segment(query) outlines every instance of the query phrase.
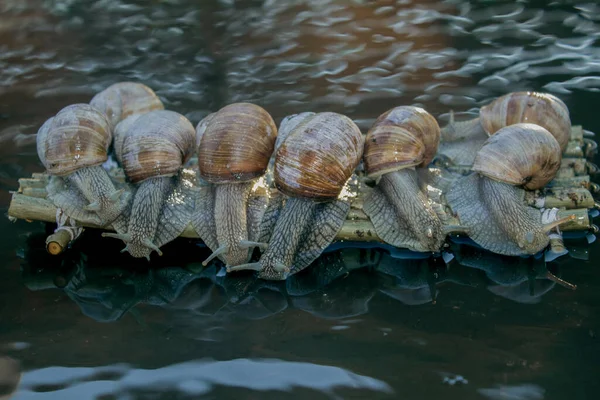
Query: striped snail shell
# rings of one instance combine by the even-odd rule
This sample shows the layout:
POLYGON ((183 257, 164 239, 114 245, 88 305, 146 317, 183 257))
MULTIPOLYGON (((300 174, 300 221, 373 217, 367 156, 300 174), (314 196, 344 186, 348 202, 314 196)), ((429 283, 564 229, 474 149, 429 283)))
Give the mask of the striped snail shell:
POLYGON ((534 124, 520 123, 502 128, 487 139, 482 148, 478 152, 472 169, 477 172, 492 179, 533 190, 542 188, 553 179, 561 165, 561 150, 557 141, 545 128, 534 124))
POLYGON ((115 221, 127 207, 128 196, 123 189, 117 190, 107 172, 101 166, 107 159, 107 151, 111 141, 111 133, 108 120, 103 114, 88 104, 75 104, 64 108, 54 117, 47 120, 38 131, 37 140, 37 149, 40 159, 50 174, 61 177, 68 185, 57 185, 58 180, 52 180, 53 184, 48 187, 48 197, 58 207, 62 209, 73 218, 98 218, 97 223, 104 225, 115 221))
POLYGON ((415 167, 426 167, 432 160, 437 150, 440 138, 440 128, 435 118, 422 108, 410 106, 400 106, 383 113, 375 122, 367 134, 364 153, 365 169, 368 177, 377 179, 377 185, 366 198, 363 209, 371 220, 378 235, 386 242, 395 246, 408 248, 414 251, 439 251, 445 238, 439 218, 433 209, 428 198, 421 190, 415 167))
POLYGON ((75 104, 63 108, 51 121, 47 121, 43 126, 42 132, 45 136, 43 141, 46 168, 50 174, 62 176, 69 174, 80 168, 100 165, 107 160, 107 151, 112 139, 110 127, 104 115, 88 104, 75 104))
POLYGON ((543 187, 554 177, 561 163, 561 151, 557 141, 546 129, 534 124, 518 123, 501 129, 486 140, 476 157, 473 169, 476 173, 458 178, 445 196, 449 205, 460 220, 461 228, 477 243, 485 249, 501 254, 510 255, 534 254, 544 249, 549 243, 548 232, 555 227, 571 219, 570 217, 542 225, 540 210, 528 206, 525 202, 525 189, 537 189, 543 187))
POLYGON ((192 125, 184 116, 172 111, 158 110, 141 115, 131 126, 128 130, 122 145, 121 156, 123 167, 127 176, 131 182, 138 183, 148 178, 170 176, 177 174, 181 167, 192 155, 195 141, 195 131, 192 125))
POLYGON ((272 118, 267 111, 256 105, 248 103, 236 103, 224 107, 215 114, 211 115, 206 125, 198 148, 200 176, 207 181, 213 183, 237 182, 248 181, 263 175, 267 167, 269 159, 273 151, 277 133, 277 128, 272 118))
POLYGON ((401 106, 392 109, 379 116, 367 134, 364 153, 365 168, 369 177, 376 178, 384 174, 401 169, 415 166, 420 167, 425 167, 431 162, 437 150, 440 138, 440 128, 434 117, 422 108, 410 106, 401 106))
POLYGON ((346 182, 350 177, 362 157, 363 145, 363 140, 359 129, 352 120, 343 115, 330 112, 325 112, 307 116, 305 120, 298 124, 281 145, 276 154, 274 174, 276 187, 287 196, 308 198, 317 201, 325 201, 337 198, 346 182))
POLYGON ((164 106, 155 93, 147 86, 139 83, 129 82, 120 82, 112 85, 95 95, 90 102, 91 105, 106 115, 113 130, 119 122, 134 114, 142 114, 154 110, 163 110, 164 106))
POLYGON ((128 179, 137 186, 134 196, 126 233, 104 233, 103 236, 118 238, 127 243, 125 249, 134 257, 146 257, 149 261, 151 252, 155 251, 161 256, 160 246, 177 237, 191 219, 191 211, 185 201, 185 184, 179 173, 183 165, 193 153, 195 141, 195 131, 191 123, 183 116, 173 111, 155 110, 137 117, 124 132, 125 136, 119 150, 123 168, 128 179), (172 193, 176 193, 173 200, 172 193))
POLYGON ((207 115, 196 127, 196 141, 198 148, 198 165, 200 177, 211 184, 201 189, 205 191, 196 202, 203 204, 198 207, 193 220, 193 224, 199 235, 214 252, 204 261, 204 265, 214 258, 218 256, 229 266, 242 264, 248 261, 254 247, 264 248, 267 244, 256 242, 258 225, 251 222, 261 220, 267 200, 266 196, 252 196, 255 181, 264 174, 273 151, 277 135, 277 128, 270 114, 260 106, 248 103, 235 103, 224 107, 217 112, 207 115))
MULTIPOLYGON (((227 271, 233 271, 249 269, 259 271, 259 278, 274 280, 282 280, 310 265, 333 240, 343 224, 350 208, 347 198, 340 197, 340 193, 360 161, 364 145, 359 128, 346 116, 330 112, 313 114, 307 112, 301 117, 283 120, 295 124, 277 149, 275 159, 274 176, 275 186, 287 197, 283 206, 279 201, 278 217, 270 235, 268 246, 258 262, 230 267, 227 271)), ((280 130, 288 130, 282 126, 280 130)))
POLYGON ((571 124, 568 107, 558 98, 550 94, 534 92, 514 92, 500 97, 489 104, 481 108, 480 113, 481 124, 487 133, 492 135, 502 128, 508 126, 519 123, 528 123, 540 125, 551 133, 559 143, 561 150, 566 148, 570 136, 571 124))

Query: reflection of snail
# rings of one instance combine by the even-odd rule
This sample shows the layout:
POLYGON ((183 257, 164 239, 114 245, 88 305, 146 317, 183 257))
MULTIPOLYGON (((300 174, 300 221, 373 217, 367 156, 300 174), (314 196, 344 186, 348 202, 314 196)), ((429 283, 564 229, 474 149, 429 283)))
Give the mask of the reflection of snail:
POLYGON ((347 117, 334 113, 319 113, 314 115, 308 115, 294 127, 277 149, 274 170, 275 184, 279 191, 287 196, 275 225, 267 248, 258 262, 232 267, 229 271, 248 269, 260 271, 259 277, 266 279, 280 280, 307 267, 331 243, 343 224, 349 209, 349 203, 339 197, 344 186, 354 171, 362 156, 363 140, 358 127, 347 117))
POLYGON ((549 291, 557 284, 570 289, 576 289, 576 286, 560 278, 548 270, 543 258, 525 258, 504 256, 468 246, 457 247, 453 250, 456 256, 455 260, 463 266, 484 271, 487 277, 493 284, 487 287, 491 292, 500 296, 522 303, 536 303, 540 301, 540 297, 549 291))
POLYGON ((531 124, 516 124, 502 129, 489 138, 477 154, 471 175, 459 178, 446 194, 449 205, 458 216, 469 237, 483 247, 496 253, 508 255, 535 254, 549 244, 548 231, 573 218, 569 217, 547 224, 542 224, 540 211, 526 205, 524 201, 525 191, 517 186, 531 190, 541 188, 553 178, 560 165, 561 155, 559 144, 545 128, 531 124))
POLYGON ((106 233, 102 236, 119 238, 126 242, 126 249, 132 256, 149 258, 152 251, 156 251, 161 255, 160 247, 178 236, 190 222, 194 201, 184 195, 186 183, 179 174, 183 165, 193 153, 195 141, 195 130, 189 121, 181 115, 172 111, 158 110, 141 115, 128 129, 120 147, 114 149, 129 181, 137 185, 126 233, 106 233))
POLYGON ((225 107, 208 117, 198 125, 197 132, 199 176, 211 184, 204 187, 197 201, 195 214, 193 221, 195 230, 213 252, 204 264, 218 256, 230 267, 248 262, 253 248, 258 246, 264 249, 267 243, 257 243, 260 224, 267 202, 266 196, 254 195, 256 182, 265 172, 275 144, 277 129, 271 116, 261 107, 247 103, 237 103, 225 107))
POLYGON ((378 266, 377 270, 381 278, 381 283, 379 291, 407 305, 418 305, 433 302, 435 305, 437 294, 436 284, 444 280, 447 274, 445 263, 440 258, 396 260, 388 254, 383 254, 378 266))
POLYGON ((558 142, 562 153, 566 148, 570 135, 571 125, 568 108, 561 100, 554 96, 549 94, 533 92, 515 92, 502 96, 491 103, 481 108, 478 118, 469 121, 459 122, 451 121, 449 125, 442 130, 442 143, 440 147, 440 154, 450 158, 456 164, 471 165, 475 154, 487 136, 491 136, 504 127, 520 123, 531 123, 541 126, 550 132, 558 142))
POLYGON ((432 208, 427 197, 420 189, 415 167, 426 168, 436 152, 441 132, 436 121, 431 115, 421 108, 404 106, 395 108, 381 115, 367 134, 364 153, 365 169, 368 176, 377 180, 377 186, 365 200, 364 211, 370 218, 378 235, 387 242, 398 247, 403 247, 417 251, 439 251, 445 239, 440 220, 432 208))
POLYGON ((63 177, 64 183, 55 181, 48 187, 49 197, 57 207, 61 208, 74 218, 80 220, 95 220, 100 226, 108 225, 124 211, 127 205, 127 199, 122 190, 116 189, 107 172, 100 166, 108 159, 107 152, 112 140, 110 125, 105 116, 94 108, 86 104, 76 104, 64 108, 54 117, 45 122, 37 133, 37 146, 38 156, 50 174, 63 177))

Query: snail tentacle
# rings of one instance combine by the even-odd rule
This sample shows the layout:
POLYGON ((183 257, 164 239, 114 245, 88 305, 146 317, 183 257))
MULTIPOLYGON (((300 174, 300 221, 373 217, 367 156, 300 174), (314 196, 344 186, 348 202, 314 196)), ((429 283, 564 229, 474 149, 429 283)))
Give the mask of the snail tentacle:
POLYGON ((207 266, 209 262, 216 258, 222 254, 229 252, 229 245, 224 244, 213 251, 213 253, 202 262, 202 266, 207 266))

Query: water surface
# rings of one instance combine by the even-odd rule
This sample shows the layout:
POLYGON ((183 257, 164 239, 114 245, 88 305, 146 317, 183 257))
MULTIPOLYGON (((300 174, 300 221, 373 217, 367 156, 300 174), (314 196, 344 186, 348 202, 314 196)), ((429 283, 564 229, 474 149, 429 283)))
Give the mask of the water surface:
MULTIPOLYGON (((469 248, 453 248, 458 257, 447 266, 428 259, 395 259, 383 249, 353 249, 327 253, 314 268, 286 283, 261 283, 248 276, 236 279, 216 276, 215 268, 200 273, 198 265, 208 252, 185 239, 169 245, 148 272, 146 263, 118 254, 119 246, 89 231, 64 258, 49 257, 43 249, 47 229, 42 223, 1 220, 0 271, 0 390, 11 391, 10 383, 21 374, 15 399, 96 399, 309 398, 585 399, 598 397, 600 348, 598 245, 580 237, 566 241, 571 253, 552 262, 493 258, 469 248), (541 278, 546 269, 579 286, 574 292, 541 278)), ((543 90, 559 96, 569 106, 573 123, 593 132, 600 131, 596 110, 600 100, 600 7, 593 2, 543 1, 233 1, 3 0, 0 5, 0 206, 6 211, 18 178, 41 170, 32 135, 47 118, 68 104, 89 101, 94 94, 116 81, 137 80, 154 88, 167 107, 184 114, 195 124, 206 114, 234 101, 252 101, 266 108, 278 123, 286 115, 306 111, 333 111, 347 114, 365 131, 379 114, 396 105, 421 105, 443 124, 452 110, 465 119, 491 99, 512 90, 543 90)))

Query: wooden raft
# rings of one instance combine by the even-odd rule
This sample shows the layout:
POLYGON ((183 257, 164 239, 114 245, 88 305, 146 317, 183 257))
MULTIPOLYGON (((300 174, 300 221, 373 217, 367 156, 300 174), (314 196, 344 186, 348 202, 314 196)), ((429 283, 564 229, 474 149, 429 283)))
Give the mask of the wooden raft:
MULTIPOLYGON (((592 146, 595 151, 595 142, 584 139, 582 127, 578 126, 572 128, 571 139, 564 154, 561 167, 555 179, 541 190, 527 193, 526 200, 529 205, 538 208, 559 208, 557 219, 575 214, 575 219, 562 225, 561 231, 580 231, 591 230, 595 233, 597 229, 592 223, 589 217, 589 209, 600 207, 595 201, 592 192, 598 192, 598 186, 590 181, 589 173, 595 173, 597 168, 586 159, 592 146)), ((49 177, 46 173, 34 173, 31 178, 20 178, 18 191, 13 192, 8 214, 12 220, 21 219, 28 221, 42 221, 50 223, 56 223, 57 208, 47 198, 46 187, 49 177)), ((361 192, 351 201, 351 209, 345 223, 336 237, 336 241, 352 241, 383 242, 377 235, 371 222, 362 209, 363 199, 366 192, 361 192)), ((48 251, 52 254, 59 254, 68 246, 72 235, 66 230, 60 230, 48 237, 46 243, 48 251)), ((190 223, 179 237, 200 239, 199 238, 190 223)), ((103 227, 86 222, 81 226, 106 230, 113 230, 111 225, 103 227)), ((450 215, 446 225, 461 226, 457 219, 450 215)), ((452 168, 457 171, 468 170, 470 166, 459 166, 452 168)), ((117 180, 123 179, 122 170, 114 174, 117 180)))

